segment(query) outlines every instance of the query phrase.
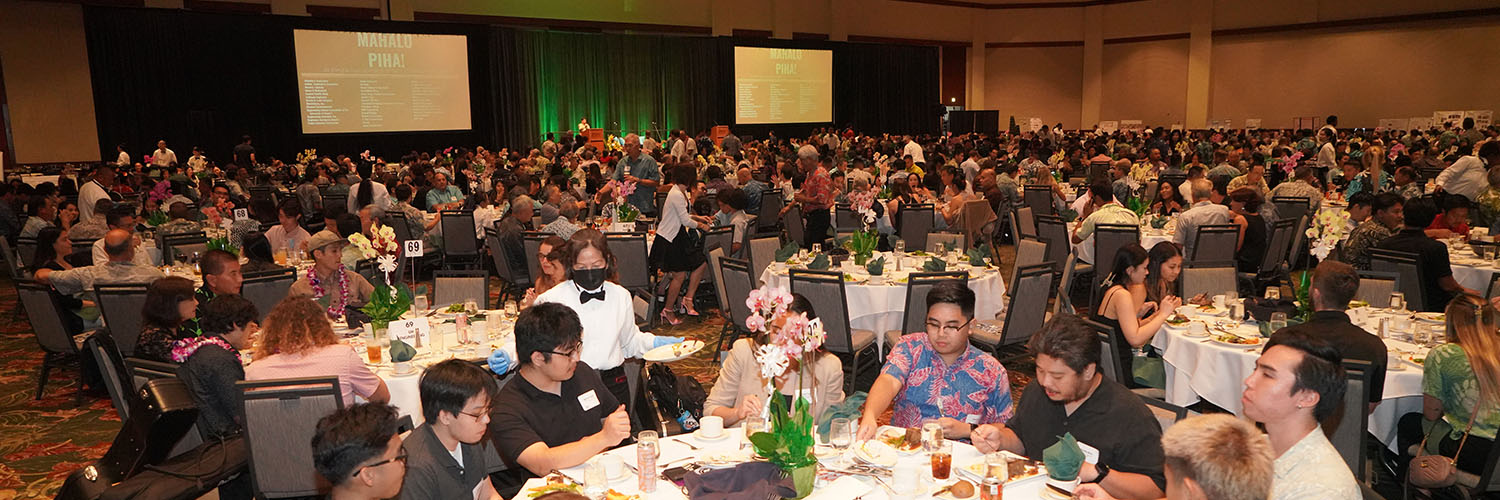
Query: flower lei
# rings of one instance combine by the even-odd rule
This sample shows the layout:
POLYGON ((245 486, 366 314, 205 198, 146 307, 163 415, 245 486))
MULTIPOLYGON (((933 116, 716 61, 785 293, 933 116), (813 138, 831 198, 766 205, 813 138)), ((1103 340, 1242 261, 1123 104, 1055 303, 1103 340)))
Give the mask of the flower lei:
MULTIPOLYGON (((344 310, 348 303, 349 295, 348 279, 342 263, 337 270, 338 278, 338 282, 340 293, 337 302, 330 300, 329 305, 326 311, 330 318, 334 318, 341 317, 344 310)), ((315 271, 315 267, 309 267, 307 273, 307 277, 314 292, 313 299, 322 298, 326 293, 321 282, 318 278, 315 271)))
POLYGON ((238 356, 238 351, 224 339, 218 336, 195 337, 194 338, 180 339, 174 342, 170 354, 170 358, 173 362, 180 363, 184 362, 200 348, 207 345, 216 345, 237 356, 238 356))

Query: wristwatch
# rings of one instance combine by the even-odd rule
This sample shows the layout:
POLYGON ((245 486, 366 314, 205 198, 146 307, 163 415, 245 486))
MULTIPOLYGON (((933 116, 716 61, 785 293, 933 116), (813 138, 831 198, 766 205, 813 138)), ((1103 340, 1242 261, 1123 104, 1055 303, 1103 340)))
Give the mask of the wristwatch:
POLYGON ((1088 481, 1088 483, 1101 483, 1105 478, 1112 470, 1106 465, 1101 463, 1095 465, 1097 473, 1097 476, 1092 481, 1088 481))

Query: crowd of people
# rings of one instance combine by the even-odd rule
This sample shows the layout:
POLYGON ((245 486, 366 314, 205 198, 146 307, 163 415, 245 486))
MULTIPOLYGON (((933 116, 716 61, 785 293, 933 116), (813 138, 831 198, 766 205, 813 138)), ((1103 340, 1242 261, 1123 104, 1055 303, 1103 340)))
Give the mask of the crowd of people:
MULTIPOLYGON (((914 204, 932 205, 935 230, 963 228, 967 202, 983 199, 1002 218, 1022 203, 1022 186, 1045 185, 1059 213, 1080 221, 1070 238, 1080 257, 1108 276, 1088 318, 1116 327, 1134 349, 1145 349, 1182 299, 1175 296, 1184 255, 1192 255, 1196 227, 1237 225, 1242 271, 1259 265, 1275 209, 1265 201, 1276 196, 1301 196, 1316 210, 1326 197, 1346 200, 1358 225, 1331 260, 1310 270, 1313 321, 1275 333, 1244 383, 1244 415, 1265 427, 1264 434, 1242 422, 1213 415, 1185 421, 1164 434, 1131 387, 1100 372, 1100 342, 1082 317, 1059 314, 1031 337, 1036 379, 1014 397, 1006 367, 970 342, 976 296, 964 283, 944 282, 927 294, 925 330, 899 337, 870 389, 858 423, 858 437, 872 437, 887 410, 890 424, 905 427, 936 418, 947 437, 970 440, 982 451, 1004 450, 1035 458, 1069 431, 1099 458, 1084 465, 1080 495, 1085 498, 1273 498, 1276 499, 1360 497, 1355 479, 1328 442, 1318 423, 1342 400, 1344 358, 1368 358, 1383 370, 1386 358, 1380 340, 1350 324, 1344 310, 1373 248, 1398 249, 1422 254, 1429 288, 1422 309, 1447 312, 1450 344, 1437 348, 1424 369, 1428 411, 1404 424, 1404 437, 1425 421, 1465 422, 1478 415, 1460 463, 1468 471, 1486 454, 1500 420, 1500 312, 1452 279, 1445 246, 1437 240, 1500 223, 1500 142, 1495 129, 1451 123, 1440 130, 1063 131, 1061 126, 996 134, 872 135, 830 127, 804 137, 748 140, 733 136, 716 145, 705 136, 674 132, 664 140, 633 133, 596 149, 579 139, 550 137, 537 147, 413 152, 389 162, 370 154, 324 157, 307 150, 293 163, 258 154, 247 136, 222 163, 200 151, 179 163, 163 140, 150 157, 133 163, 123 145, 117 162, 64 171, 58 183, 0 185, 0 238, 36 245, 31 261, 19 264, 51 286, 70 312, 68 328, 80 331, 99 320, 89 293, 97 283, 148 285, 136 356, 183 365, 179 372, 202 409, 198 428, 208 436, 237 433, 233 381, 336 374, 347 408, 320 421, 314 455, 336 498, 496 496, 483 446, 524 476, 579 465, 631 437, 624 360, 683 339, 640 331, 629 291, 613 281, 623 264, 589 215, 629 205, 656 224, 649 266, 668 286, 661 319, 671 325, 700 314, 692 298, 705 270, 701 231, 731 226, 734 238, 726 254, 743 254, 753 217, 783 217, 793 206, 804 218, 804 249, 833 236, 830 208, 840 203, 870 203, 868 227, 882 233, 899 232, 897 215, 914 204), (486 362, 493 374, 515 374, 502 388, 474 364, 439 362, 421 376, 422 424, 403 443, 395 432, 386 384, 334 335, 328 319, 368 301, 374 286, 353 269, 348 237, 400 223, 440 252, 444 241, 439 223, 446 210, 469 210, 477 239, 492 228, 498 244, 490 248, 513 269, 540 268, 524 294, 513 355, 498 351, 486 362), (146 231, 157 235, 201 230, 206 224, 225 227, 242 255, 208 250, 199 260, 201 288, 181 277, 163 277, 143 245, 146 231), (1139 224, 1139 215, 1175 216, 1177 239, 1147 249, 1130 245, 1113 256, 1082 255, 1098 224, 1139 224), (312 265, 261 323, 254 306, 238 296, 244 273, 279 267, 272 254, 306 255, 312 265), (521 243, 527 231, 551 233, 534 256, 521 243), (780 189, 781 213, 767 213, 764 194, 780 189), (242 367, 237 358, 246 349, 254 362, 242 367)), ((753 365, 764 336, 734 341, 714 383, 704 414, 721 416, 727 425, 761 413, 770 397, 791 397, 797 387, 812 387, 819 414, 848 396, 838 357, 825 351, 808 373, 812 380, 780 377, 769 388, 753 365)), ((807 299, 796 297, 792 313, 816 317, 807 299)))

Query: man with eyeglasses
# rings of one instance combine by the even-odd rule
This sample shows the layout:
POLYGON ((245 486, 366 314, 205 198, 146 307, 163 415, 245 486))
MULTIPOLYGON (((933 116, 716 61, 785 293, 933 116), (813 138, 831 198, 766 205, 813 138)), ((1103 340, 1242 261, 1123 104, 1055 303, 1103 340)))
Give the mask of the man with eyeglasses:
POLYGON ((328 498, 332 500, 369 500, 395 497, 400 491, 406 471, 407 453, 403 448, 398 429, 398 414, 394 407, 381 403, 365 403, 351 406, 319 419, 311 444, 315 469, 334 486, 328 498))
POLYGON ((501 499, 490 480, 483 440, 490 420, 491 402, 494 392, 492 378, 485 370, 469 362, 457 359, 450 359, 429 367, 419 380, 419 394, 425 422, 410 433, 404 448, 408 454, 406 479, 400 490, 400 499, 452 499, 456 498, 501 499))
POLYGON ((603 451, 619 444, 630 435, 631 425, 625 407, 605 385, 598 372, 579 359, 583 327, 573 309, 563 304, 543 302, 522 311, 515 324, 516 352, 521 362, 517 375, 509 381, 496 398, 494 420, 491 425, 491 436, 500 455, 507 463, 517 463, 534 475, 541 476, 553 470, 576 466, 603 451))
POLYGON ((895 344, 881 373, 870 390, 858 431, 860 441, 873 438, 879 426, 877 418, 895 402, 891 425, 899 427, 918 427, 926 419, 935 419, 942 425, 944 436, 954 439, 966 439, 976 425, 1008 421, 1014 412, 1007 372, 995 358, 971 345, 969 339, 976 298, 965 282, 956 279, 938 283, 927 294, 926 331, 903 336, 895 344))

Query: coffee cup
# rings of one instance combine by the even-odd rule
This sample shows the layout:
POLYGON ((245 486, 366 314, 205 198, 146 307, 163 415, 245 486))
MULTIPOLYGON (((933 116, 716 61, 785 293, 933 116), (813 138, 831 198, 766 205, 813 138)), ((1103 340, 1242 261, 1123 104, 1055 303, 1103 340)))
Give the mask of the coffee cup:
POLYGON ((604 468, 607 477, 612 478, 618 477, 624 473, 624 462, 622 458, 614 455, 605 454, 599 457, 599 462, 604 468))
POLYGON ((1214 307, 1221 309, 1225 309, 1226 296, 1222 294, 1212 296, 1213 303, 1214 307))
POLYGON ((717 438, 724 432, 723 423, 723 418, 718 416, 706 416, 700 419, 700 431, 704 437, 713 438, 717 438))

